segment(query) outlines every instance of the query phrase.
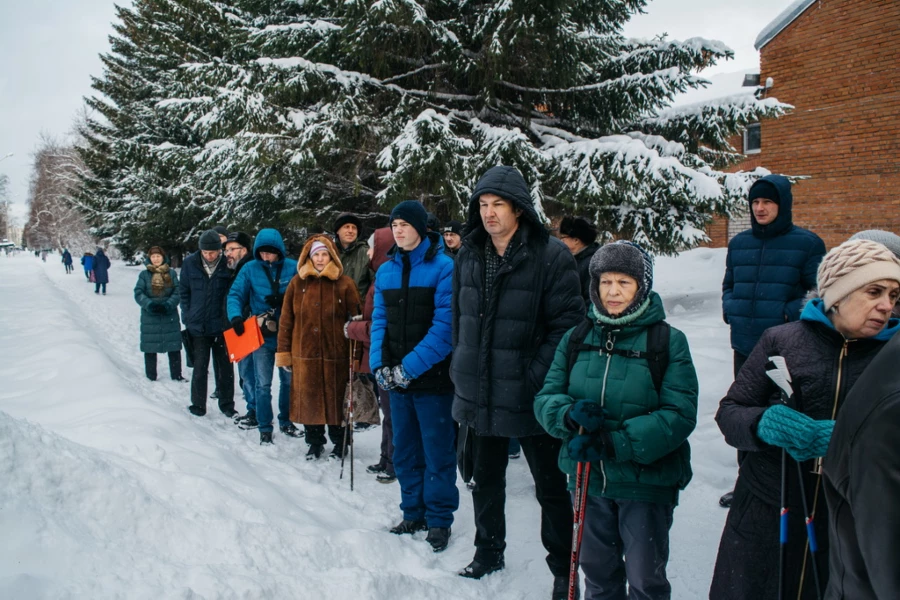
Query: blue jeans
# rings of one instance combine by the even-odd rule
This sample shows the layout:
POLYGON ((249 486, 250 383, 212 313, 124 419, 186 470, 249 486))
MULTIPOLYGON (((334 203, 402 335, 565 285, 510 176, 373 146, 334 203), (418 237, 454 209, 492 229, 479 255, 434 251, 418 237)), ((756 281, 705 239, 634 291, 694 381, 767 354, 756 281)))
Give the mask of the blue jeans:
POLYGON ((404 520, 426 520, 428 527, 449 528, 453 521, 453 514, 459 505, 459 494, 456 484, 456 462, 454 421, 451 415, 452 394, 440 395, 414 392, 409 393, 393 390, 389 393, 393 425, 393 460, 395 472, 401 488, 401 508, 404 520))
MULTIPOLYGON (((273 376, 276 350, 274 346, 263 345, 252 354, 256 381, 255 394, 256 412, 260 432, 273 432, 272 390, 273 376)), ((278 419, 280 427, 286 427, 291 423, 289 418, 291 374, 282 369, 278 369, 280 386, 278 404, 279 410, 278 419)))
POLYGON ((585 600, 670 600, 671 587, 667 579, 666 570, 669 554, 669 533, 673 520, 674 505, 639 501, 615 500, 588 495, 580 556, 580 566, 585 576, 585 600), (629 590, 626 594, 626 579, 629 590))
POLYGON ((247 405, 247 412, 256 414, 256 404, 255 400, 256 390, 256 379, 254 361, 254 352, 238 362, 238 371, 241 382, 241 387, 243 395, 247 405))

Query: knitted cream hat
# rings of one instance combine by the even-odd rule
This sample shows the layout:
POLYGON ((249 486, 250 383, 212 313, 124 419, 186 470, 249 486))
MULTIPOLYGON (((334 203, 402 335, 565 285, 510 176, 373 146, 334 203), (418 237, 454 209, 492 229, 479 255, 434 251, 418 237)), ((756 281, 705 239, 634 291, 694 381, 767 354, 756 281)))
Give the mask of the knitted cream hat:
POLYGON ((827 253, 819 266, 817 278, 819 295, 823 298, 826 311, 831 309, 834 305, 854 291, 875 281, 886 279, 892 279, 900 283, 900 260, 882 244, 866 240, 857 239, 847 241, 827 253))

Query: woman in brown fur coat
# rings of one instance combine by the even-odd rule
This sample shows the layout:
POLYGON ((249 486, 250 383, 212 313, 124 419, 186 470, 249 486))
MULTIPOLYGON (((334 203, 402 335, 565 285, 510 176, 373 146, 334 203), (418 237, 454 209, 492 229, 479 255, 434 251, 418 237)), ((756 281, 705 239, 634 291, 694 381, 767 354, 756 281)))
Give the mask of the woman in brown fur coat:
POLYGON ((360 313, 360 300, 354 281, 343 273, 343 267, 332 241, 324 235, 314 235, 305 244, 298 260, 298 277, 292 279, 285 293, 279 327, 275 366, 288 368, 292 371, 290 421, 304 424, 309 448, 307 459, 314 460, 322 455, 326 441, 325 430, 328 425, 328 436, 335 445, 330 455, 340 459, 344 454, 342 421, 344 392, 348 379, 350 360, 350 345, 343 332, 344 325, 351 317, 360 313))

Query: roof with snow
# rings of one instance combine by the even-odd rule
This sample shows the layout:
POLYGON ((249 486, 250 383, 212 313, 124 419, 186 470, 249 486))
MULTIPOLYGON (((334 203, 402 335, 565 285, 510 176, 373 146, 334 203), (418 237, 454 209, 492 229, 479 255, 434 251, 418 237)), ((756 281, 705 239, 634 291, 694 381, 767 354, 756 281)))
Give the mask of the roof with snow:
POLYGON ((796 0, 781 13, 761 31, 754 43, 755 48, 759 50, 773 39, 817 0, 796 0))

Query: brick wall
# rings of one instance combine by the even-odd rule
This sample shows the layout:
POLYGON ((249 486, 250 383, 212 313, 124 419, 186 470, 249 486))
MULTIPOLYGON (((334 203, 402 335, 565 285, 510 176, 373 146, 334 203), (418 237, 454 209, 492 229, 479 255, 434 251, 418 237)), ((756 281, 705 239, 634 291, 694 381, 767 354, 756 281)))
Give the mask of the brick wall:
POLYGON ((760 51, 761 82, 772 76, 774 85, 769 94, 796 107, 792 113, 782 118, 762 123, 762 153, 737 168, 750 169, 759 162, 772 172, 811 176, 794 186, 794 222, 819 234, 830 249, 857 231, 872 228, 885 229, 900 233, 900 3, 896 0, 818 0, 760 51))

